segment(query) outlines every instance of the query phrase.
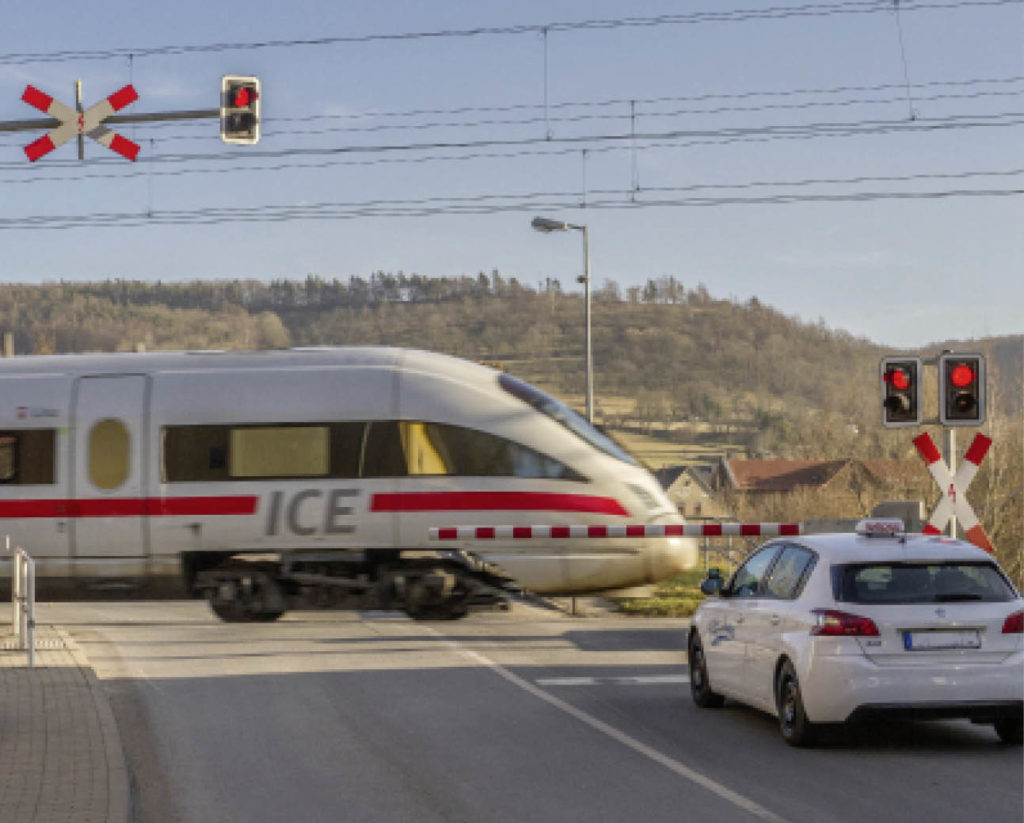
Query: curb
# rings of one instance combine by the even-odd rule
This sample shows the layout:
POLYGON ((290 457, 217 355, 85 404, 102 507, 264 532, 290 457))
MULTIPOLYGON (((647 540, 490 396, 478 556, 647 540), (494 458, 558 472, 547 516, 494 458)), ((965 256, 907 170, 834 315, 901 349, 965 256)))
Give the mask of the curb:
POLYGON ((127 767, 119 732, 110 704, 96 675, 86 656, 63 626, 53 625, 52 627, 57 634, 83 674, 89 686, 103 738, 108 778, 108 823, 131 823, 129 813, 130 805, 127 767))

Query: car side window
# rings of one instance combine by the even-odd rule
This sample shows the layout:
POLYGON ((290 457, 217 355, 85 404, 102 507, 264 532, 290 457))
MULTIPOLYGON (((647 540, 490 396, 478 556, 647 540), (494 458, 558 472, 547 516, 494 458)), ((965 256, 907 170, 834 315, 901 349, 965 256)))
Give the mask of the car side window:
POLYGON ((756 597, 764 594, 765 577, 780 547, 776 545, 770 545, 762 548, 749 558, 735 573, 728 589, 730 595, 740 597, 756 597))
POLYGON ((816 559, 814 553, 807 549, 797 546, 786 546, 780 555, 765 584, 766 591, 771 596, 783 599, 793 599, 798 596, 816 559))

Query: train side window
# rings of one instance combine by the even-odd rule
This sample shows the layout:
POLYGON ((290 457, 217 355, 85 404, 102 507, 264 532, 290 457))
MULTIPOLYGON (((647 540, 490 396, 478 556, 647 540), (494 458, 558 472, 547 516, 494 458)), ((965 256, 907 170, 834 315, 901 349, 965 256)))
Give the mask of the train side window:
POLYGON ((208 426, 166 426, 163 431, 163 482, 203 482, 228 480, 227 457, 230 427, 218 425, 208 426))
POLYGON ((311 477, 354 478, 359 476, 359 466, 365 422, 346 422, 308 425, 283 424, 276 426, 171 426, 163 428, 163 482, 215 482, 236 479, 263 479, 281 477, 311 477), (256 457, 261 444, 269 446, 275 457, 256 457), (297 453, 289 454, 289 448, 297 446, 297 453))
POLYGON ((459 459, 463 445, 457 437, 453 437, 452 427, 413 421, 403 421, 398 424, 409 475, 446 475, 459 474, 459 459))
POLYGON ((230 433, 228 455, 228 469, 230 477, 240 479, 302 477, 324 477, 328 475, 330 427, 323 425, 287 425, 283 426, 260 426, 233 428, 230 433))
POLYGON ((362 455, 361 476, 367 478, 400 477, 407 476, 408 470, 398 421, 376 421, 369 423, 362 455))
POLYGON ((452 425, 417 421, 377 421, 297 424, 222 426, 174 426, 163 429, 163 482, 195 482, 299 477, 366 478, 454 475, 469 477, 491 476, 586 480, 563 463, 522 445, 492 434, 452 425))
POLYGON ((98 489, 113 490, 123 485, 128 478, 130 469, 131 446, 129 430, 122 421, 111 418, 106 418, 95 423, 89 432, 88 449, 88 471, 90 480, 98 489))
POLYGON ((330 428, 330 478, 359 478, 360 459, 363 449, 363 439, 367 424, 363 422, 347 422, 343 423, 331 423, 330 428))
POLYGON ((6 435, 0 436, 0 482, 5 483, 10 483, 15 480, 17 471, 17 448, 18 442, 16 436, 6 435))
POLYGON ((51 429, 31 429, 0 432, 0 485, 51 485, 55 483, 56 430, 51 429))
POLYGON ((412 422, 403 422, 399 424, 410 475, 429 475, 450 474, 468 477, 492 476, 582 480, 583 478, 560 462, 527 447, 493 434, 449 424, 412 422))
POLYGON ((19 433, 19 450, 18 483, 25 485, 53 485, 56 481, 56 429, 35 429, 19 433))

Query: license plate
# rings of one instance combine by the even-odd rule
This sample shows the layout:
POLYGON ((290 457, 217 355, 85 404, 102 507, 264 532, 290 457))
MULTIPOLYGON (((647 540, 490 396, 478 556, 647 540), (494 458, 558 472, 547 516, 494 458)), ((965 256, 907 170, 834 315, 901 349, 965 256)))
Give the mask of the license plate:
POLYGON ((976 649, 981 647, 981 639, 978 630, 938 630, 934 631, 907 631, 903 633, 904 641, 904 648, 909 651, 928 650, 961 649, 976 649))

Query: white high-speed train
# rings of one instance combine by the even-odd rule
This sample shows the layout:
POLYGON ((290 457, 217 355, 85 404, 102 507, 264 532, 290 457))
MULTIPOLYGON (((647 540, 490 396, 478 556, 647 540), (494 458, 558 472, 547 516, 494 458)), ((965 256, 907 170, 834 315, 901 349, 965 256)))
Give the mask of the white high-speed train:
POLYGON ((355 347, 274 351, 27 356, 0 360, 0 530, 36 558, 42 585, 167 588, 206 593, 215 612, 226 620, 272 620, 289 608, 316 606, 400 607, 417 617, 461 616, 471 604, 512 583, 539 594, 591 592, 654 582, 696 562, 696 547, 686 538, 575 539, 471 542, 429 540, 432 526, 670 524, 683 522, 653 477, 618 446, 557 400, 509 375, 453 357, 397 348, 355 347))

